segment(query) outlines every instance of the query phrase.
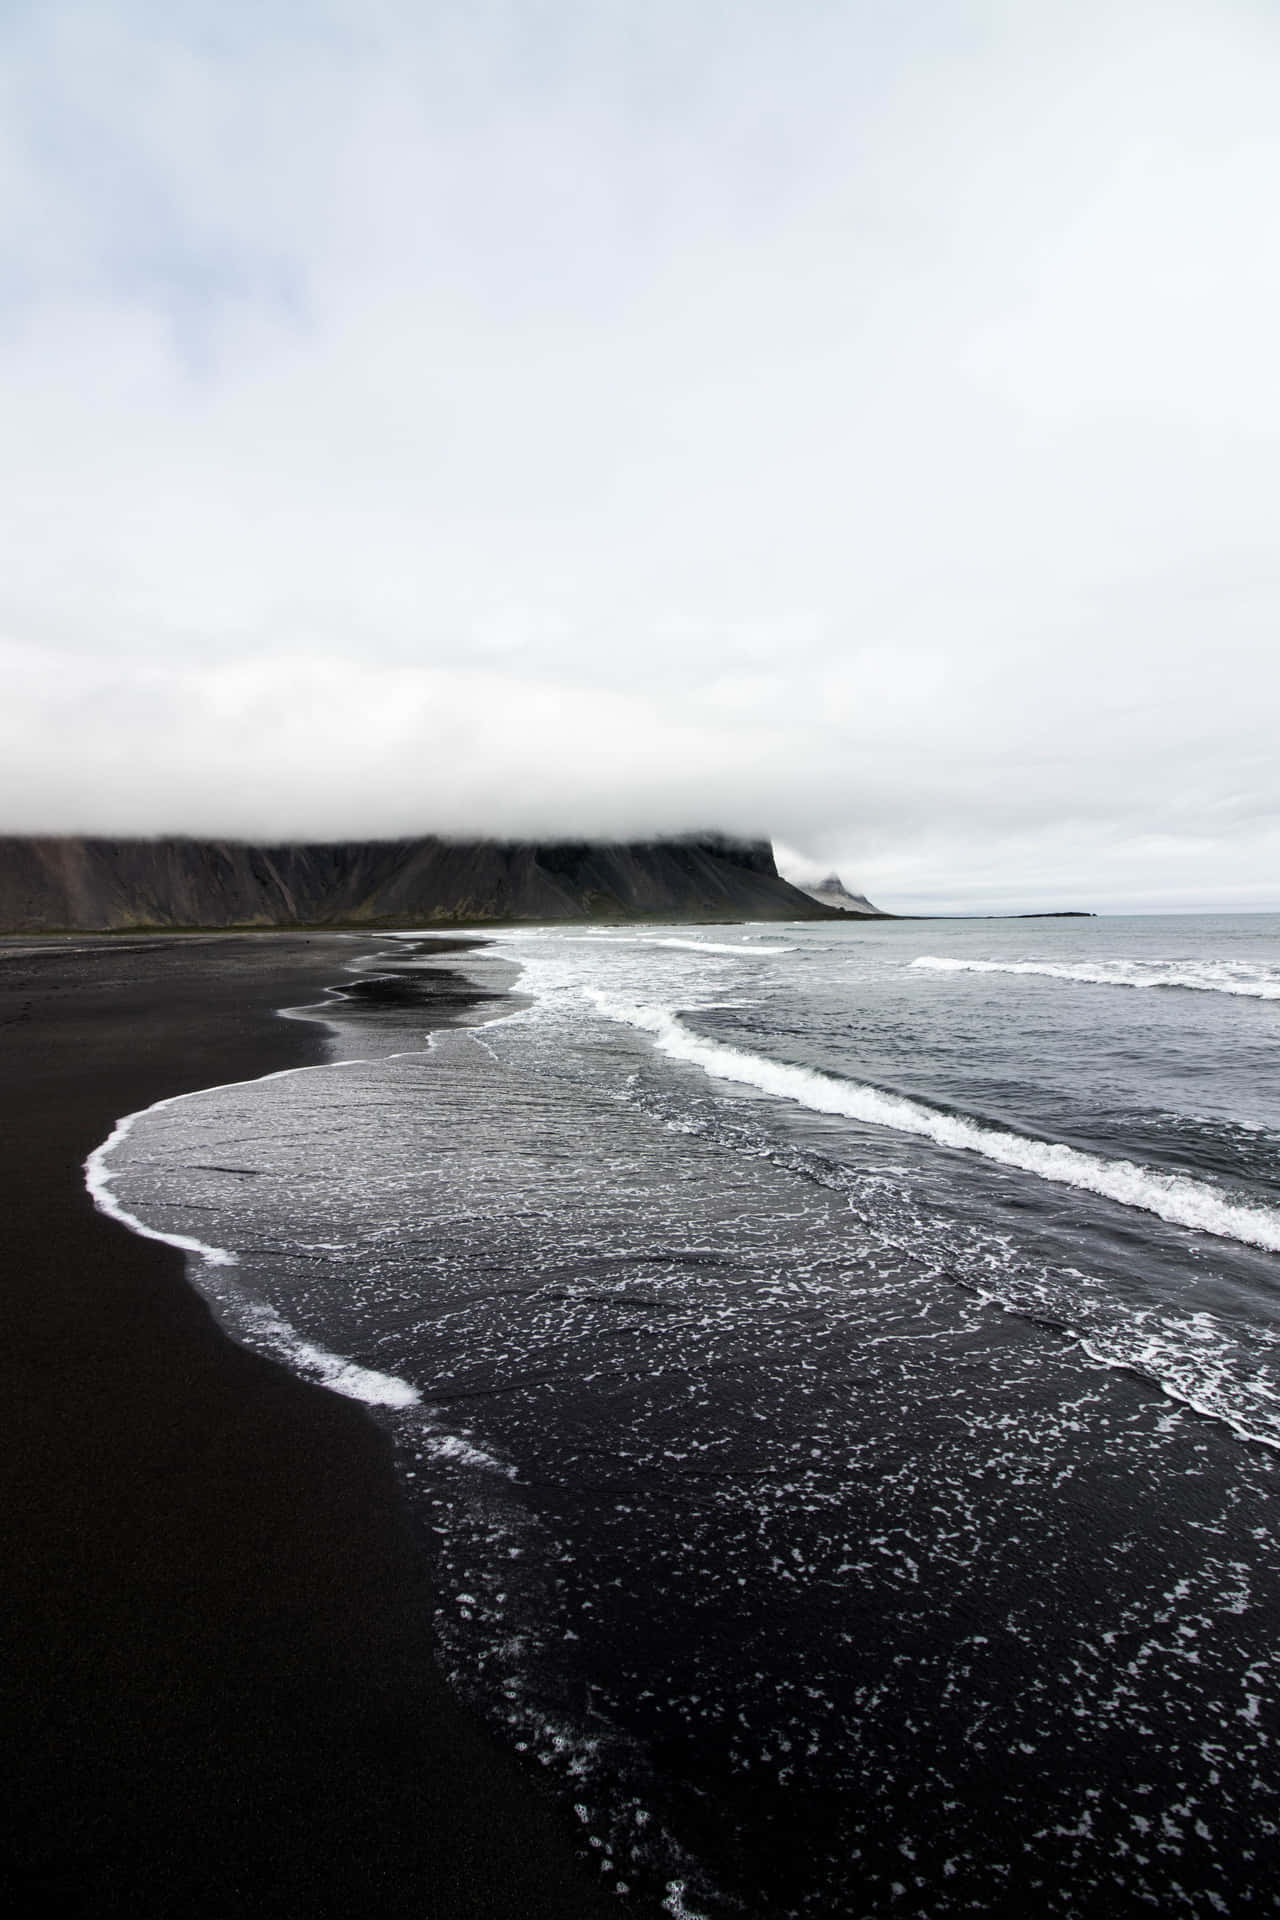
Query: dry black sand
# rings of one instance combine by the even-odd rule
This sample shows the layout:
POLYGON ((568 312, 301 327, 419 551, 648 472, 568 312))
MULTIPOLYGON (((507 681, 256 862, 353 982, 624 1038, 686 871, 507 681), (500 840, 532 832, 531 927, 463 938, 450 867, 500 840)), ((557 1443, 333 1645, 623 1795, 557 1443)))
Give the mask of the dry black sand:
POLYGON ((0 941, 0 1260, 0 1460, 4 1858, 0 1886, 21 1911, 145 1915, 577 1916, 619 1910, 595 1889, 542 1785, 501 1751, 444 1689, 431 1668, 427 1577, 406 1529, 383 1436, 362 1410, 231 1344, 185 1281, 180 1253, 136 1237, 92 1210, 80 1166, 120 1116, 168 1095, 318 1058, 320 1028, 274 1017, 276 1007, 315 1000, 359 946, 333 935, 269 935, 0 941))

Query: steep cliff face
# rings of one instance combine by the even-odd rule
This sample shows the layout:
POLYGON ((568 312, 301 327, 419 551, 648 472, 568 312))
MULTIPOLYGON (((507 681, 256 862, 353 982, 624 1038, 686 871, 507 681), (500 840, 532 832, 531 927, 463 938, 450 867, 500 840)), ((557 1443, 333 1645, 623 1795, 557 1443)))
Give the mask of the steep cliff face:
POLYGON ((801 888, 809 897, 822 905, 837 909, 847 914, 853 914, 865 917, 889 917, 871 903, 865 895, 848 890, 837 873, 832 873, 816 885, 801 888))
POLYGON ((633 843, 450 841, 436 839, 272 845, 186 839, 0 838, 0 930, 18 932, 154 927, 207 927, 342 924, 418 925, 427 922, 643 917, 692 919, 830 917, 823 907, 778 876, 769 842, 740 842, 714 834, 633 843))

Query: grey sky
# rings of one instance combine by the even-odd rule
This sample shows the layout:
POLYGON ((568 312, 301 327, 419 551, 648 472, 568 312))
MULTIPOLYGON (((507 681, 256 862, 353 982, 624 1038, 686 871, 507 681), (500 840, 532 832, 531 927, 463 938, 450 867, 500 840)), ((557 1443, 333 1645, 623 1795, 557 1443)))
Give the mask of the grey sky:
POLYGON ((585 4, 41 4, 0 15, 0 490, 0 828, 336 835, 424 831, 635 833, 708 824, 772 833, 889 906, 1280 906, 1280 544, 1280 114, 1280 12, 1245 0, 874 4, 585 4))

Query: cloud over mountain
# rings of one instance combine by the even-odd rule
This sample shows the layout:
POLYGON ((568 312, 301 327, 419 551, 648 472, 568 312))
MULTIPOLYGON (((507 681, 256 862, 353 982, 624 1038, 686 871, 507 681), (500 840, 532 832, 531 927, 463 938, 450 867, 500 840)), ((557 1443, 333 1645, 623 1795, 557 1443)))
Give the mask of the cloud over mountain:
POLYGON ((1280 269, 1264 244, 1280 178, 1274 103, 1280 27, 1245 0, 1012 8, 966 0, 907 7, 447 6, 97 8, 55 1, 8 14, 3 34, 2 490, 0 828, 353 836, 424 831, 640 834, 707 824, 783 836, 890 906, 989 904, 1277 904, 1275 483, 1280 269))

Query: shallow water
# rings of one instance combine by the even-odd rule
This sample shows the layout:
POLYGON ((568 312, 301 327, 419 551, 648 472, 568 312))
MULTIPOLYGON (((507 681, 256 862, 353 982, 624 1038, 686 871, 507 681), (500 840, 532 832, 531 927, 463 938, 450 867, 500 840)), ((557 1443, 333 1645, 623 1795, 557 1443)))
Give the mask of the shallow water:
POLYGON ((672 1912, 828 1915, 1271 1911, 1278 1825, 1276 1492, 1280 1433, 1280 1075, 1280 922, 1241 920, 1007 922, 520 932, 460 964, 498 989, 519 965, 520 1010, 494 1023, 422 1038, 394 977, 413 957, 371 963, 393 981, 338 1012, 333 1065, 173 1101, 139 1118, 99 1163, 103 1195, 151 1228, 234 1256, 234 1265, 192 1256, 193 1274, 241 1337, 374 1404, 389 1427, 441 1582, 441 1653, 460 1686, 561 1780, 610 1885, 656 1892, 672 1912))

